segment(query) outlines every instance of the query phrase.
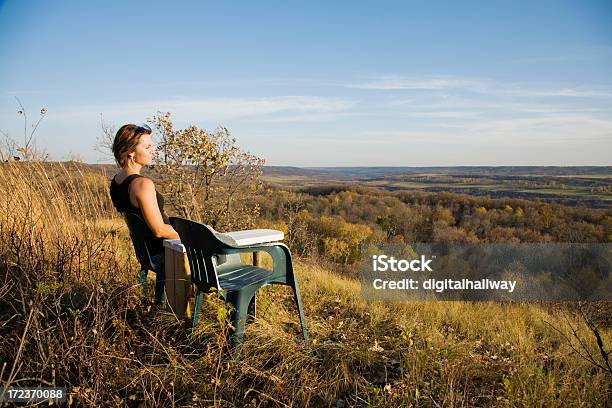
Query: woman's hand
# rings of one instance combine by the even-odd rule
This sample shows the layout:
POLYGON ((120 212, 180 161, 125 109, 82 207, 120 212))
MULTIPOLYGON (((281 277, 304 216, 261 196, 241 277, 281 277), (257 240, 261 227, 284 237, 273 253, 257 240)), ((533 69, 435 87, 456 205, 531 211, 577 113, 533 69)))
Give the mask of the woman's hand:
POLYGON ((167 239, 178 239, 180 235, 169 225, 164 223, 157 201, 156 192, 153 181, 145 177, 138 177, 130 184, 129 188, 130 200, 132 204, 141 209, 145 221, 155 237, 167 239))

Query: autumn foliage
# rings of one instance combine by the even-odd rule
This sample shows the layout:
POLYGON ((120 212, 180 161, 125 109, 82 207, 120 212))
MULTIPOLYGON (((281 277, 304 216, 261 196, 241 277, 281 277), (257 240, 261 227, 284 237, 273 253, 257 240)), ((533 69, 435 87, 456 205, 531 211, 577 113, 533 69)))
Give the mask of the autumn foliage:
POLYGON ((251 227, 259 212, 256 204, 251 198, 260 185, 259 177, 264 160, 242 150, 226 128, 220 127, 211 132, 192 126, 182 129, 175 129, 169 113, 158 113, 152 121, 157 131, 158 137, 154 169, 160 180, 159 186, 165 196, 171 212, 182 217, 206 223, 219 230, 228 230, 245 229, 251 227))

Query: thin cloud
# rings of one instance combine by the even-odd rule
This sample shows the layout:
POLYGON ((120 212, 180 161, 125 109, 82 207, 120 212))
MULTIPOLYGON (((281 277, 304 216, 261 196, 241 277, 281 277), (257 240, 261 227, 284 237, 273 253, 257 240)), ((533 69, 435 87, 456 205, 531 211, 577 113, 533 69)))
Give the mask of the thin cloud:
POLYGON ((481 113, 477 112, 459 111, 433 111, 431 112, 408 112, 409 115, 414 116, 420 117, 443 118, 469 118, 477 116, 481 113))
POLYGON ((454 77, 404 77, 403 76, 384 76, 362 83, 349 84, 345 87, 359 89, 386 90, 445 90, 459 88, 481 88, 487 85, 481 81, 454 77))
POLYGON ((481 98, 443 98, 427 103, 416 103, 415 99, 405 100, 395 100, 389 101, 386 105, 390 108, 395 109, 395 113, 402 112, 400 113, 410 114, 414 112, 432 112, 431 116, 435 116, 434 113, 440 112, 443 117, 445 112, 458 112, 457 117, 461 115, 466 117, 488 113, 489 114, 509 114, 514 113, 543 114, 566 113, 611 113, 612 110, 601 107, 590 106, 574 106, 565 99, 563 103, 557 102, 531 102, 526 100, 516 101, 515 99, 509 100, 492 100, 481 98))
POLYGON ((573 61, 590 61, 603 58, 609 58, 612 54, 612 47, 606 46, 590 46, 586 47, 582 47, 573 49, 567 49, 567 53, 563 55, 545 55, 533 57, 520 58, 516 58, 498 61, 499 64, 536 64, 553 62, 555 63, 573 61))
POLYGON ((311 112, 294 114, 266 116, 258 118, 254 117, 250 118, 249 122, 272 123, 282 123, 305 122, 325 122, 336 121, 339 119, 354 116, 361 115, 361 113, 354 111, 334 111, 330 112, 311 112))
POLYGON ((488 79, 476 79, 453 76, 439 76, 405 77, 394 75, 388 75, 375 78, 365 82, 344 85, 349 88, 376 90, 402 90, 445 91, 458 90, 468 92, 494 95, 524 97, 580 97, 589 98, 612 97, 612 91, 605 89, 580 89, 572 88, 550 89, 530 89, 521 86, 488 79))
POLYGON ((440 124, 439 126, 461 134, 472 139, 477 138, 481 140, 486 140, 498 142, 502 141, 506 143, 520 140, 521 144, 525 143, 546 141, 553 144, 571 141, 578 142, 589 140, 598 140, 612 143, 612 121, 599 119, 584 115, 569 116, 565 115, 552 115, 542 117, 493 120, 469 123, 440 124))
POLYGON ((400 146, 404 143, 409 142, 414 142, 441 143, 456 140, 456 136, 451 132, 444 130, 397 130, 382 129, 378 130, 369 130, 357 132, 351 134, 351 142, 356 141, 370 144, 375 140, 377 146, 379 143, 388 144, 394 144, 400 146))
POLYGON ((11 96, 31 95, 37 95, 42 93, 41 91, 35 90, 8 90, 10 91, 5 91, 5 94, 11 96))
POLYGON ((603 97, 607 98, 612 97, 612 93, 608 91, 596 90, 586 90, 566 88, 567 89, 545 90, 534 90, 518 88, 516 89, 501 90, 501 92, 509 95, 525 97, 573 97, 596 98, 603 97))
POLYGON ((183 117, 189 121, 216 120, 214 121, 248 117, 259 117, 269 115, 296 114, 301 113, 326 113, 347 111, 356 103, 348 99, 307 96, 278 96, 280 97, 216 98, 188 99, 167 100, 81 107, 82 108, 69 107, 58 111, 54 118, 88 118, 102 114, 107 118, 124 117, 148 117, 158 111, 169 111, 180 121, 183 117))

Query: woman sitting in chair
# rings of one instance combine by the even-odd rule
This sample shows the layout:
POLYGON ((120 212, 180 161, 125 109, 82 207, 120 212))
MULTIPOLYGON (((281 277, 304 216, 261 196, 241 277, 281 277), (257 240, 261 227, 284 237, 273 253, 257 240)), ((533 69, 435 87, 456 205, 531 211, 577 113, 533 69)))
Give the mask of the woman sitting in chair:
MULTIPOLYGON (((112 148, 116 162, 122 170, 115 175, 110 185, 110 194, 114 205, 118 211, 125 214, 136 214, 145 222, 148 230, 144 236, 135 239, 142 239, 146 245, 146 250, 150 259, 138 259, 144 265, 148 265, 157 273, 156 284, 156 300, 161 303, 163 296, 165 279, 163 239, 176 239, 180 237, 170 224, 163 210, 164 202, 163 197, 156 190, 152 180, 140 175, 141 169, 152 161, 153 155, 153 143, 151 137, 151 129, 147 126, 138 126, 131 124, 126 124, 117 131, 112 148)), ((133 240, 137 234, 129 223, 133 240)), ((138 252, 136 247, 139 258, 143 258, 138 252)))

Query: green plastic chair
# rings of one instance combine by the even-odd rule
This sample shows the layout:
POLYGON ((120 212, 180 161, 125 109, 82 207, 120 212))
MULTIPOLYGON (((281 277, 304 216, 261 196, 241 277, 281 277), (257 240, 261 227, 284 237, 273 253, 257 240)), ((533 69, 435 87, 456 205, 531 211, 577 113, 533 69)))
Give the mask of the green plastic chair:
POLYGON ((186 252, 191 272, 191 279, 197 288, 193 318, 194 330, 200 318, 204 294, 212 288, 218 290, 223 299, 234 307, 230 317, 234 331, 229 333, 229 342, 232 349, 242 343, 244 328, 250 305, 254 299, 258 288, 275 283, 292 287, 305 343, 308 344, 308 334, 298 284, 294 274, 289 248, 283 243, 269 243, 245 246, 236 246, 224 239, 223 235, 217 235, 211 227, 197 222, 177 217, 171 217, 170 222, 179 235, 186 252), (228 262, 218 265, 216 261, 218 255, 227 255, 231 257, 236 254, 259 251, 266 252, 271 255, 273 262, 273 270, 234 262, 228 262))

